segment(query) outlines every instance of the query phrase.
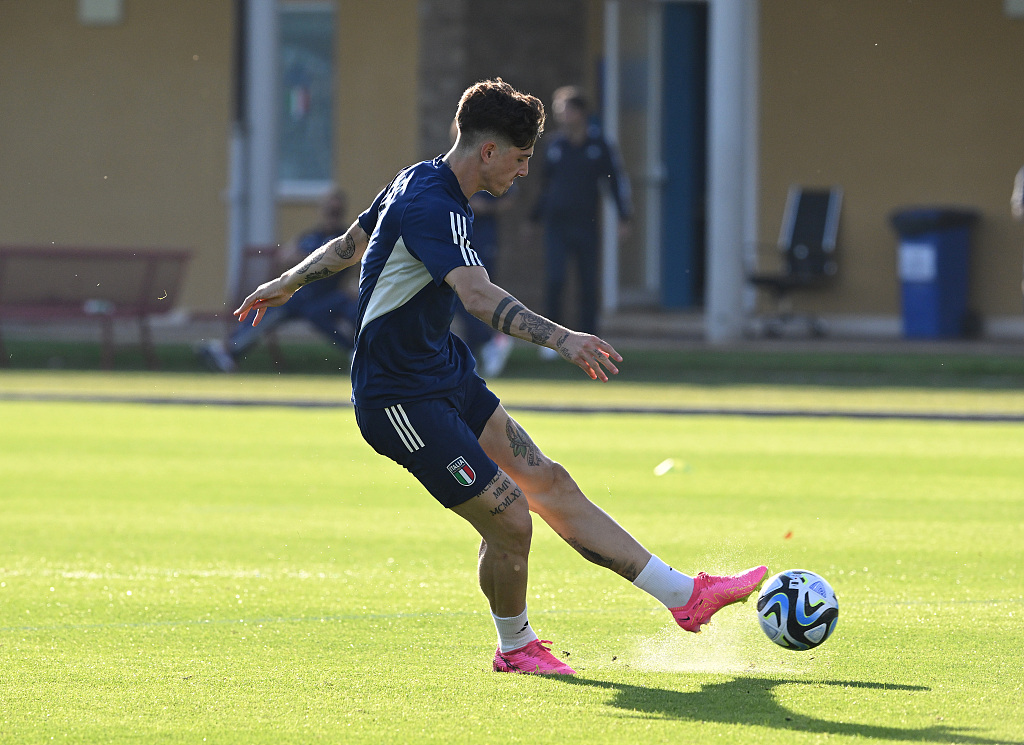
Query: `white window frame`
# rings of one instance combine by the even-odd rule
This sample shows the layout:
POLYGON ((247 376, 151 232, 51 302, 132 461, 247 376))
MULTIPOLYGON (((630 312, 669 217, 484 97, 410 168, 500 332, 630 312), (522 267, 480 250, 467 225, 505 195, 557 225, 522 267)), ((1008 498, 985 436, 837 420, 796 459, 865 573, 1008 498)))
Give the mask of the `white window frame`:
MULTIPOLYGON (((336 50, 332 48, 331 91, 329 137, 327 159, 327 176, 323 178, 286 178, 278 176, 276 186, 276 194, 279 201, 291 201, 302 202, 318 200, 333 187, 334 152, 336 147, 335 100, 337 65, 336 50)), ((282 109, 285 99, 284 72, 281 68, 283 43, 281 28, 283 24, 283 16, 288 13, 330 13, 335 39, 337 32, 337 11, 336 4, 330 0, 307 0, 300 2, 290 2, 286 0, 278 0, 277 11, 279 18, 277 65, 278 84, 280 91, 275 112, 283 124, 285 113, 282 109)), ((283 157, 279 138, 277 158, 278 172, 282 171, 283 157)), ((284 127, 279 123, 280 133, 277 137, 283 138, 284 127)))

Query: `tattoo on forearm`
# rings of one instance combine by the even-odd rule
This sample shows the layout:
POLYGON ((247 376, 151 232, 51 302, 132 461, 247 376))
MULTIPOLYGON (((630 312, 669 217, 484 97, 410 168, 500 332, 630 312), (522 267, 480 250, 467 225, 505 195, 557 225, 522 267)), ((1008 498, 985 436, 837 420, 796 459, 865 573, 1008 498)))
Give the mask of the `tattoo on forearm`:
POLYGON ((513 319, 520 313, 525 313, 527 309, 521 304, 517 303, 512 306, 508 312, 502 325, 501 331, 506 334, 511 334, 513 319))
POLYGON ((501 332, 507 335, 511 335, 512 325, 513 321, 517 314, 525 311, 525 307, 511 296, 507 296, 498 305, 492 317, 492 327, 501 332), (504 321, 500 320, 503 313, 505 312, 504 321))
POLYGON ((350 234, 346 233, 344 236, 344 240, 343 244, 339 242, 335 244, 334 250, 338 257, 342 259, 349 259, 354 256, 356 249, 356 245, 354 240, 350 234))
POLYGON ((304 261, 297 267, 296 272, 301 275, 307 273, 311 267, 321 260, 326 253, 324 247, 320 247, 308 255, 304 261))
POLYGON ((498 304, 492 316, 491 325, 495 330, 501 330, 501 315, 507 306, 516 301, 510 296, 505 296, 498 304))
POLYGON ((304 275, 300 281, 300 286, 304 286, 320 279, 330 276, 335 273, 329 269, 326 268, 313 272, 304 275))
POLYGON ((527 433, 512 419, 512 418, 508 418, 506 425, 506 434, 509 440, 512 451, 513 457, 524 457, 528 466, 537 466, 541 464, 541 460, 539 452, 535 445, 527 433))
POLYGON ((300 286, 303 286, 317 280, 322 279, 335 273, 335 271, 328 268, 323 268, 316 271, 310 271, 326 254, 326 246, 322 246, 308 256, 296 269, 296 274, 301 275, 300 286))
POLYGON ((531 340, 534 344, 543 344, 548 341, 555 328, 555 324, 548 320, 529 311, 524 311, 522 320, 519 325, 520 331, 526 331, 530 334, 531 340))
POLYGON ((517 330, 527 332, 530 336, 530 340, 536 344, 543 344, 549 339, 555 328, 555 324, 542 317, 535 314, 528 310, 512 296, 507 296, 498 303, 492 316, 491 327, 507 335, 511 335, 514 320, 522 314, 517 330))
POLYGON ((561 355, 561 356, 567 360, 571 360, 571 356, 568 350, 563 347, 564 344, 571 334, 567 331, 556 341, 555 348, 561 355))

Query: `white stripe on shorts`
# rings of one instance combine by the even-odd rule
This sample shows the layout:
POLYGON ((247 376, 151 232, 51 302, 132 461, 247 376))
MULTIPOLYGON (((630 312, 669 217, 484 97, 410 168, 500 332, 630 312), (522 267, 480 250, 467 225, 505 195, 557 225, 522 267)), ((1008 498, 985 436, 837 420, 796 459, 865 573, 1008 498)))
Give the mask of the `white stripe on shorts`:
POLYGON ((408 451, 413 452, 425 446, 424 443, 412 425, 401 404, 395 406, 385 408, 385 412, 408 451))

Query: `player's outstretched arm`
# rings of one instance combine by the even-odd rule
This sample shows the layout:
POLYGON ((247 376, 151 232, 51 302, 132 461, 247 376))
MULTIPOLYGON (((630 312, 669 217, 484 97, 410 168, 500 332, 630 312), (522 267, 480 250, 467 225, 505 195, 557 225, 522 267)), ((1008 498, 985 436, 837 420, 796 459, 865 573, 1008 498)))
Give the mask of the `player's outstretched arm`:
POLYGON ((251 310, 256 310, 252 326, 258 325, 268 307, 284 305, 301 286, 337 273, 359 262, 368 244, 368 237, 356 220, 343 235, 328 242, 308 255, 305 259, 273 280, 263 284, 247 297, 233 313, 241 323, 251 310))
POLYGON ((468 312, 502 333, 556 350, 560 356, 578 366, 594 380, 608 381, 608 373, 618 374, 615 362, 621 362, 622 358, 610 344, 596 336, 573 331, 531 311, 506 291, 490 282, 486 270, 481 267, 458 267, 449 273, 445 280, 456 292, 468 312))

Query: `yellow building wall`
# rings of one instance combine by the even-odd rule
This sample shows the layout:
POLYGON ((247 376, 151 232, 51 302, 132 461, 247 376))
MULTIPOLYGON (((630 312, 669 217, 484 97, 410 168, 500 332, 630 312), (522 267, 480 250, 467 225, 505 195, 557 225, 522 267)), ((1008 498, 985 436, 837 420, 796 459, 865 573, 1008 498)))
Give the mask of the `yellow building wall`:
POLYGON ((938 0, 895 4, 888 0, 775 0, 761 3, 761 89, 760 236, 771 241, 777 236, 789 184, 840 185, 846 190, 841 221, 841 280, 837 288, 798 302, 822 311, 868 314, 900 313, 896 258, 897 239, 887 219, 894 209, 909 206, 961 205, 979 209, 983 215, 972 246, 971 304, 984 315, 1020 314, 1021 247, 1024 242, 1024 228, 1010 219, 1009 198, 1014 174, 1024 163, 1024 96, 1020 95, 1019 68, 1024 42, 1024 21, 1006 18, 1002 0, 938 0))
MULTIPOLYGON (((388 3, 387 12, 382 12, 379 3, 364 2, 338 2, 336 26, 338 41, 336 57, 335 181, 348 195, 350 221, 354 219, 402 167, 434 155, 417 153, 417 87, 418 21, 416 0, 394 0, 388 3)), ((278 214, 279 240, 286 241, 309 227, 317 218, 316 201, 282 202, 278 214)), ((452 101, 453 115, 458 101, 452 101)))
MULTIPOLYGON (((760 235, 769 241, 776 235, 789 184, 842 184, 846 195, 841 223, 842 265, 839 287, 799 302, 823 312, 897 314, 896 240, 887 219, 894 208, 915 204, 955 204, 976 207, 984 213, 973 250, 972 302, 983 314, 1019 314, 1022 227, 1009 218, 1008 199, 1012 176, 1024 161, 1024 98, 1016 94, 1019 50, 1024 48, 1024 21, 1006 18, 1001 0, 942 0, 894 5, 888 0, 788 0, 761 3, 761 88, 760 235)), ((0 16, 0 244, 183 246, 196 252, 185 285, 183 306, 197 312, 218 311, 224 294, 233 25, 231 0, 124 0, 124 22, 108 29, 81 26, 75 0, 2 0, 0 16)), ((373 0, 338 2, 337 109, 334 179, 349 195, 352 219, 401 166, 435 154, 417 152, 418 2, 393 0, 384 13, 373 0)), ((288 202, 278 209, 278 240, 285 241, 315 221, 315 204, 288 202)), ((591 0, 591 37, 596 52, 600 38, 600 2, 591 0)))
POLYGON ((77 3, 66 0, 15 0, 0 4, 0 133, 0 243, 106 246, 187 247, 197 252, 187 278, 184 303, 194 305, 222 293, 226 216, 221 194, 226 184, 231 52, 231 3, 226 0, 177 0, 173 3, 126 1, 124 22, 114 27, 84 27, 78 22, 77 3))
MULTIPOLYGON (((75 0, 6 0, 0 3, 0 224, 0 244, 95 246, 183 247, 194 250, 182 297, 183 308, 200 313, 221 311, 226 273, 228 155, 233 67, 233 2, 229 0, 125 0, 123 22, 113 27, 87 27, 79 24, 75 0)), ((338 3, 336 181, 349 193, 352 219, 401 167, 416 160, 416 72, 418 19, 415 0, 394 0, 384 14, 373 0, 338 3)), ((278 207, 278 238, 284 242, 316 220, 314 202, 287 202, 278 207)))

